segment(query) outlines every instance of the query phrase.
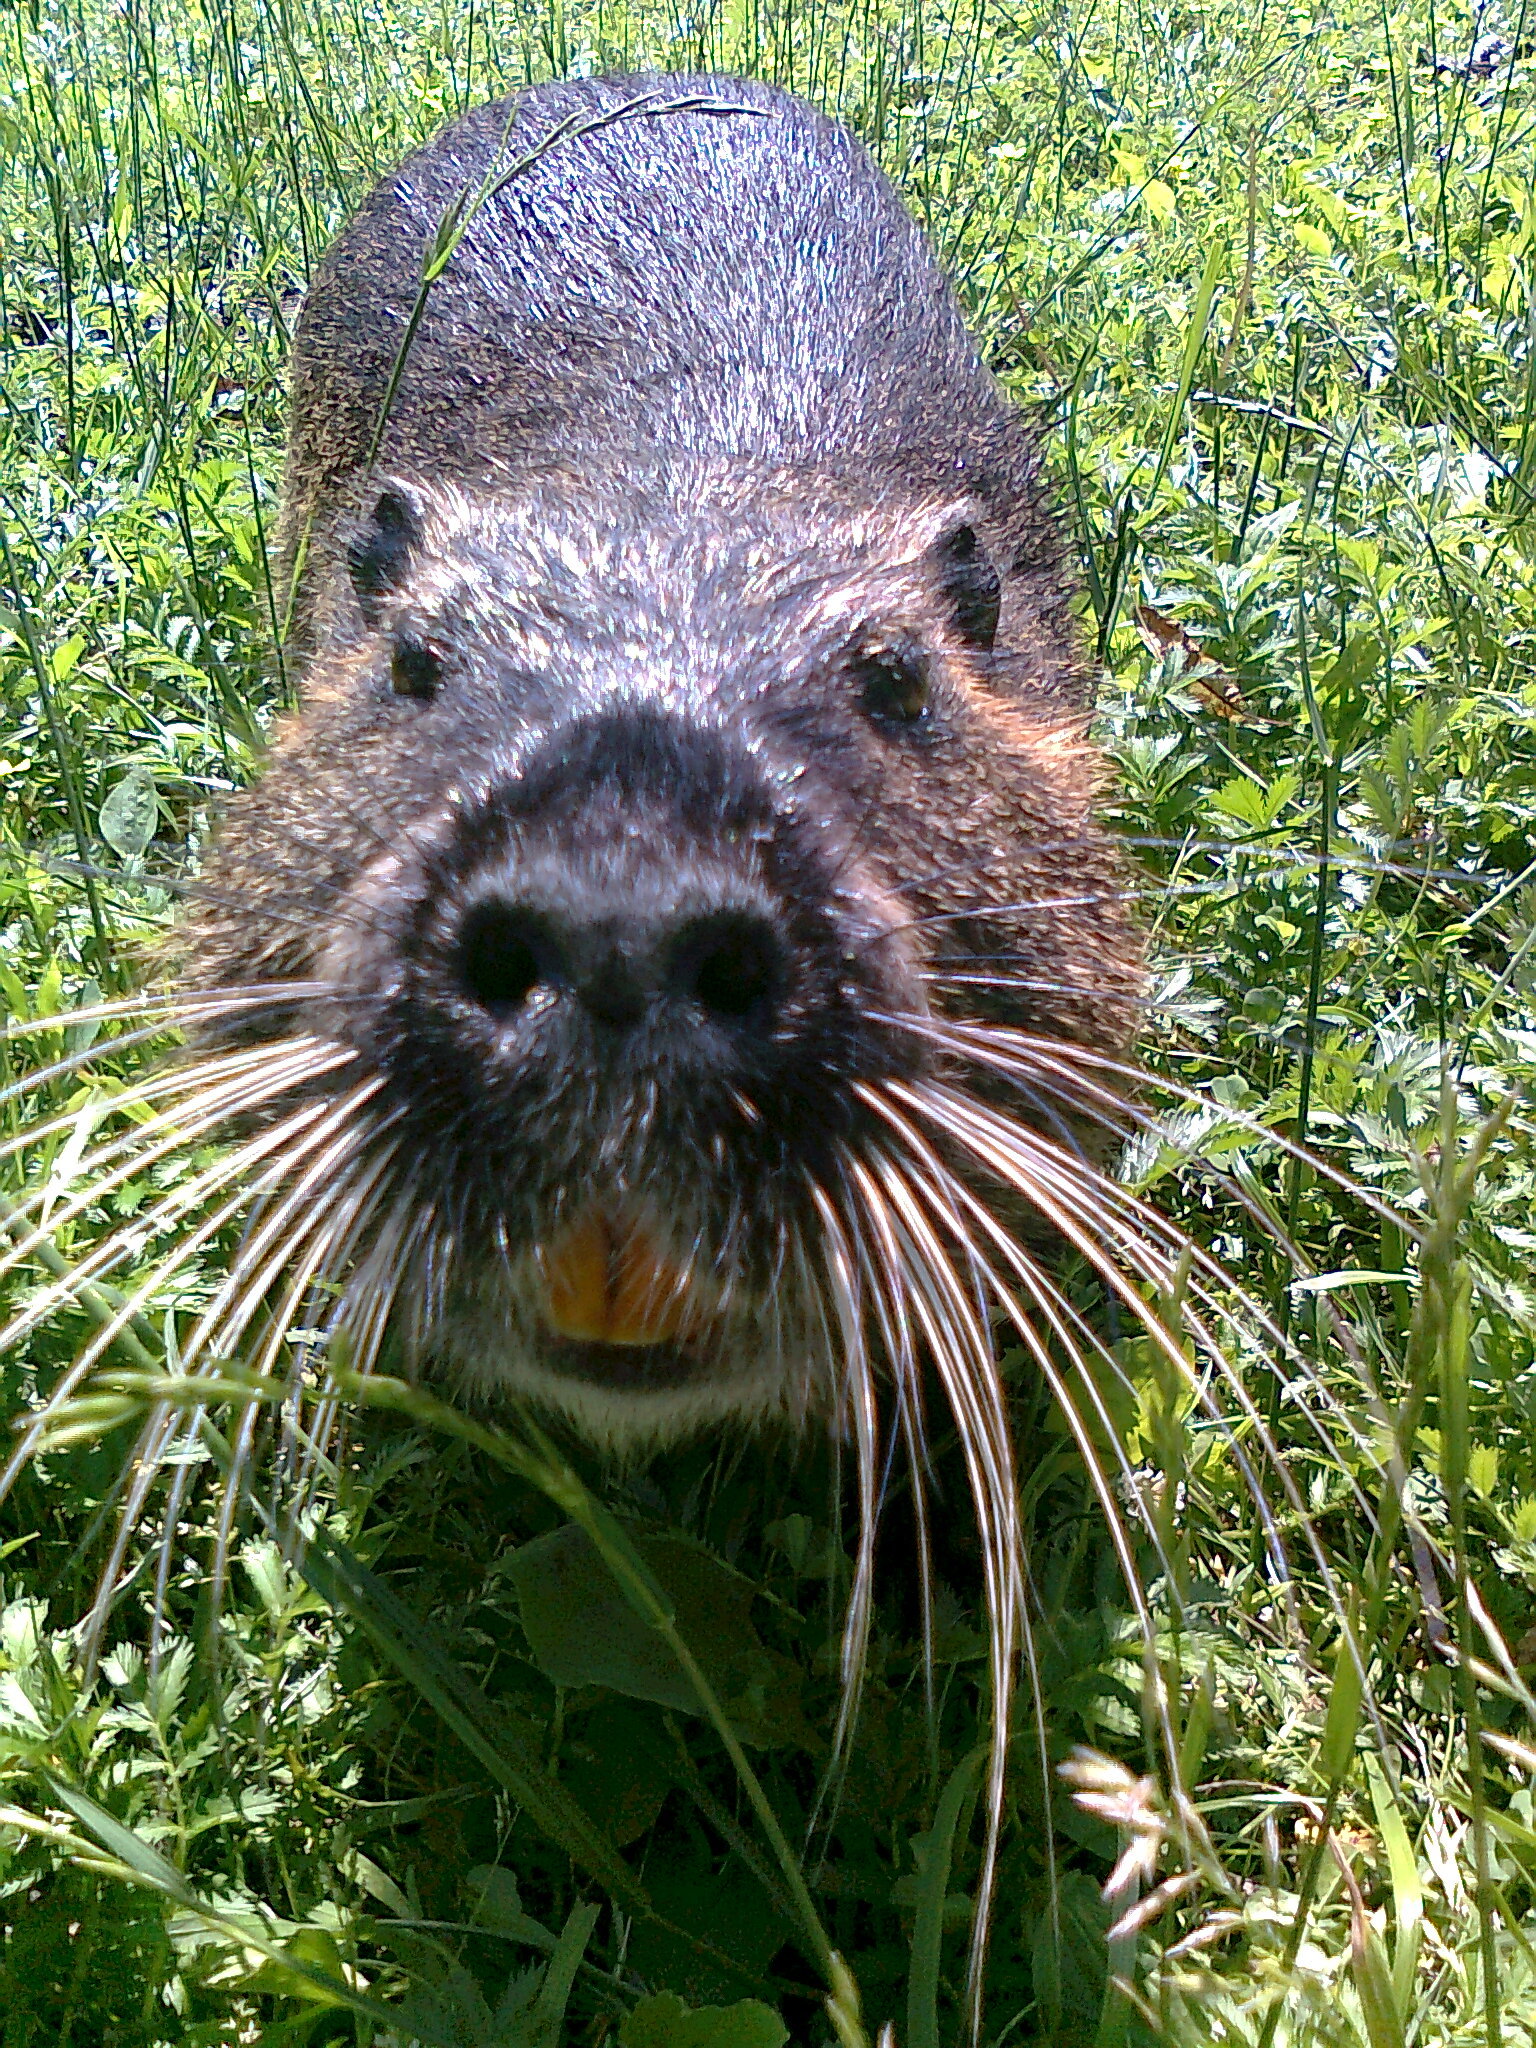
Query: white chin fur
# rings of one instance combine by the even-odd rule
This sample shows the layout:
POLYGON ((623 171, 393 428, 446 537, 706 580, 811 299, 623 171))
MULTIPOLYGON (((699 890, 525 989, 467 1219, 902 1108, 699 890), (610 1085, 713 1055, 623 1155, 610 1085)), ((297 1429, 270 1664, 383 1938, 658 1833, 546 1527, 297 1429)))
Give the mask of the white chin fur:
POLYGON ((527 1350, 476 1330, 440 1332, 432 1349, 435 1364, 449 1371, 467 1394, 489 1402, 525 1402, 572 1425, 596 1449, 613 1454, 642 1454, 726 1423, 802 1425, 812 1412, 826 1412, 830 1405, 831 1377, 828 1361, 809 1346, 788 1345, 780 1357, 758 1359, 751 1371, 704 1373, 694 1384, 654 1389, 612 1387, 550 1369, 527 1350))

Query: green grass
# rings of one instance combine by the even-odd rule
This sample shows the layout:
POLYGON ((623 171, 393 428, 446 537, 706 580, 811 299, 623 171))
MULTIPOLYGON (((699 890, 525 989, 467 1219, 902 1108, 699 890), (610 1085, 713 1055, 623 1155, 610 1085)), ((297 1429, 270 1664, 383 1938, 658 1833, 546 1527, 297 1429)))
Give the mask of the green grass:
MULTIPOLYGON (((17 1019, 90 1003, 151 966, 223 792, 246 777, 284 694, 265 559, 282 435, 284 343, 310 263, 376 176, 457 107, 550 73, 647 65, 739 67, 795 85, 857 125, 935 236, 1004 381, 1051 416, 1050 457, 1084 568, 1084 623, 1105 664, 1101 734, 1119 772, 1111 807, 1137 850, 1158 974, 1143 1050, 1170 1106, 1121 1166, 1259 1298, 1290 1346, 1284 1375, 1234 1329, 1227 1430, 1145 1336, 1117 1327, 1088 1458, 1020 1358, 1014 1374, 1042 1734, 1020 1716, 982 2030, 989 2043, 1476 2044, 1536 2040, 1536 1316, 1529 1082, 1536 1067, 1536 107, 1526 14, 1348 0, 1329 12, 1239 4, 738 1, 684 16, 653 5, 61 4, 14 0, 0 14, 0 1000, 17 1019), (1226 708, 1138 631, 1138 607, 1182 624, 1220 665, 1226 708), (1140 1625, 1090 1482, 1096 1460, 1130 1528, 1142 1501, 1140 1625), (1292 1492, 1267 1468, 1268 1533, 1239 1467, 1271 1431, 1292 1492), (1185 1875, 1142 1926, 1104 1932, 1137 1894, 1185 1875), (1491 76, 1467 75, 1475 35, 1506 39, 1491 76)), ((982 1841, 973 1756, 988 1721, 977 1552, 948 1446, 930 1713, 899 1498, 883 1556, 868 1676, 846 1767, 827 1785, 852 1532, 824 1446, 703 1445, 627 1475, 537 1461, 480 1428, 364 1410, 303 1570, 252 1516, 215 1602, 208 1495, 188 1487, 157 1657, 148 1654, 154 1552, 117 1607, 94 1679, 80 1647, 142 1388, 121 1385, 21 1476, 0 1520, 0 2044, 7 2048, 327 2041, 722 2048, 828 2043, 826 1943, 856 1978, 867 2038, 889 2019, 903 2048, 962 2039, 967 1929, 982 1841), (552 1591, 571 1513, 607 1539, 641 1611, 692 1618, 717 1719, 579 1546, 575 1613, 552 1591), (593 1661, 586 1615, 607 1599, 609 1658, 593 1661), (711 2027, 677 2005, 740 2007, 711 2027)), ((0 1361, 11 1409, 44 1396, 91 1327, 85 1303, 0 1361)), ((194 1169, 179 1156, 128 1182, 57 1236, 64 1263, 194 1169)), ((105 1049, 89 1084, 66 1076, 0 1101, 17 1132, 135 1070, 105 1049)), ((214 1280, 195 1266, 133 1339, 148 1370, 214 1280)), ((0 1046, 9 1079, 88 1040, 89 1024, 0 1046)), ((14 1186, 67 1166, 65 1133, 16 1155, 14 1186)), ((185 1462, 217 1474, 218 1434, 187 1442, 185 1462)))

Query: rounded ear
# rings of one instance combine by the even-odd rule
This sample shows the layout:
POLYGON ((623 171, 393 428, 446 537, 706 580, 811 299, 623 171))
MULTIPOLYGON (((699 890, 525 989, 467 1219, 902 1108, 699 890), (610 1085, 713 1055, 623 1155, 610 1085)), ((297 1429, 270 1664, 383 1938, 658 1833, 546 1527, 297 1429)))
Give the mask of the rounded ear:
POLYGON ((383 599, 405 581, 411 556, 423 538, 417 507, 404 490, 393 485, 381 492, 364 526, 349 544, 347 555, 349 574, 366 624, 371 628, 377 626, 383 599))
POLYGON ((966 641, 983 652, 990 650, 995 642, 1001 607, 1001 584, 998 572, 970 523, 956 525, 935 542, 929 554, 939 585, 950 605, 956 627, 966 641))

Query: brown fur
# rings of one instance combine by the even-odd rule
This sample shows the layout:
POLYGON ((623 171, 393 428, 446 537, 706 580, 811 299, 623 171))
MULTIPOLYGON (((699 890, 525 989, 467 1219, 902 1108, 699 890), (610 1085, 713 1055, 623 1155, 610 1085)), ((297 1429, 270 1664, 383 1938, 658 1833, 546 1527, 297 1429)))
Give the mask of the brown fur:
MULTIPOLYGON (((518 1268, 591 1194, 644 1207, 680 1265, 703 1257, 756 1316, 807 1238, 787 1183, 822 1186, 860 1127, 853 1084, 936 1069, 919 1041, 888 1020, 948 1011, 1107 1051, 1123 1047, 1141 970, 1117 853, 1093 819, 1101 766, 1083 731, 1087 680, 1030 430, 978 365, 946 287, 882 179, 846 135, 794 101, 736 81, 615 80, 543 90, 461 121, 380 187, 321 267, 298 333, 285 519, 302 698, 258 787, 232 804, 189 933, 191 983, 213 989, 302 978, 326 987, 242 1030, 306 1029, 353 1046, 413 1148, 413 1198, 446 1223, 452 1280, 420 1276, 406 1287, 416 1348, 568 1407, 601 1434, 628 1428, 561 1391, 559 1366, 486 1366, 499 1324, 537 1351, 518 1268), (657 1029, 651 1067, 576 1019, 530 1081, 520 1031, 466 1003, 454 946, 487 889, 526 922, 523 875, 553 874, 562 917, 668 933, 723 904, 784 969, 775 1009, 748 1033, 730 1016, 657 1029), (493 175, 574 113, 612 113, 658 92, 686 104, 566 137, 508 183, 493 175), (443 277, 420 299, 421 252, 464 192, 485 192, 443 277), (910 725, 882 710, 889 664, 928 704, 910 725), (673 210, 654 275, 645 271, 649 211, 673 210), (522 792, 543 778, 553 793, 525 817, 522 792), (966 968, 1012 988, 944 983, 966 968), (432 687, 400 695, 401 664, 432 687), (743 262, 709 271, 716 242, 743 262)), ((831 1366, 795 1373, 815 1319, 804 1301, 779 1314, 772 1367, 742 1355, 739 1329, 702 1371, 719 1400, 652 1404, 657 1431, 721 1409, 803 1407, 831 1366)))

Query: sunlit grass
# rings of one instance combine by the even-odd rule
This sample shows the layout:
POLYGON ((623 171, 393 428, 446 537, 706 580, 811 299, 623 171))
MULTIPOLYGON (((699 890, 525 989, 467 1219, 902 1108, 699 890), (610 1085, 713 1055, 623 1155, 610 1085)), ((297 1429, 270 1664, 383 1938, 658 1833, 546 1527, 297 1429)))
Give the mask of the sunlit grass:
MULTIPOLYGON (((1025 1357, 1011 1355, 1043 1739, 1021 1715, 986 1987, 987 2041, 1448 2044, 1536 2038, 1536 1728, 1536 1374, 1531 1335, 1536 553, 1536 172, 1525 17, 1351 5, 1314 16, 1262 6, 730 5, 678 19, 655 7, 61 6, 20 4, 0 19, 0 537, 0 999, 15 1019, 86 1007, 149 978, 222 792, 244 780, 285 694, 266 559, 283 427, 283 350, 309 265, 375 177, 456 108, 556 71, 734 66, 796 85, 858 126, 944 251, 998 374, 1044 415, 1047 455, 1083 563, 1084 629, 1106 667, 1101 724, 1156 946, 1144 1055, 1167 1086, 1121 1165, 1264 1307, 1283 1376, 1236 1332, 1228 1348, 1253 1410, 1223 1425, 1143 1329, 1112 1321, 1089 1447, 1135 1540, 1144 1640, 1083 1457, 1025 1357), (1261 1518, 1242 1472, 1268 1430, 1284 1454, 1261 1518)), ((601 1673, 544 1598, 565 1512, 480 1445, 365 1409, 323 1492, 324 1539, 300 1561, 253 1507, 212 1619, 213 1494, 185 1488, 157 1656, 148 1656, 157 1528, 88 1684, 80 1646, 137 1416, 176 1379, 175 1343, 216 1286, 218 1240, 154 1308, 6 1503, 0 1641, 0 2039, 11 2045, 304 2040, 677 2044, 827 2043, 827 1949, 853 1972, 868 2036, 889 2019, 903 2048, 960 2040, 988 1697, 976 1551, 954 1448, 941 1449, 932 1713, 927 1707, 904 1486, 893 1484, 861 1710, 847 1756, 829 1776, 853 1543, 830 1452, 754 1443, 581 1478, 671 1600, 720 1635, 708 1676, 793 1861, 779 1860, 726 1749, 640 1636, 601 1673), (664 2001, 745 2007, 706 2036, 664 2001)), ((67 1168, 78 1076, 3 1095, 0 1139, 53 1117, 59 1132, 17 1156, 13 1198, 67 1168)), ((114 1304, 104 1294, 37 1332, 3 1362, 11 1407, 45 1394, 114 1304)), ((208 1163, 169 1156, 58 1230, 58 1272, 208 1163)), ((0 1085, 94 1041, 98 1092, 138 1070, 110 1020, 13 1040, 0 1085)), ((216 1479, 252 1390, 230 1377, 222 1409, 178 1442, 184 1469, 216 1479)), ((1100 1291, 1068 1261, 1062 1282, 1097 1317, 1100 1291)), ((50 1276, 29 1264, 7 1313, 50 1276)))

